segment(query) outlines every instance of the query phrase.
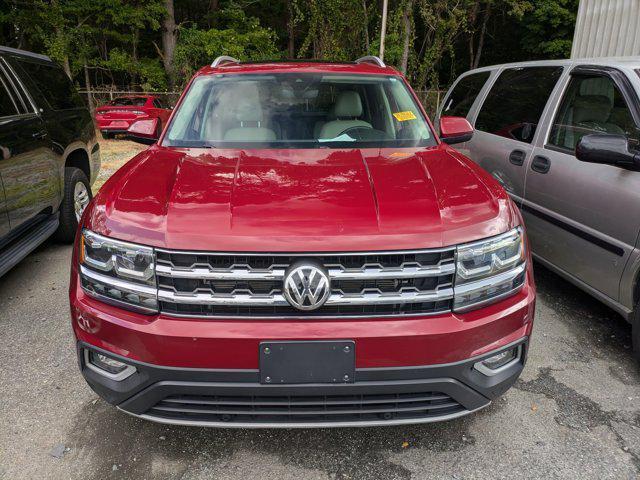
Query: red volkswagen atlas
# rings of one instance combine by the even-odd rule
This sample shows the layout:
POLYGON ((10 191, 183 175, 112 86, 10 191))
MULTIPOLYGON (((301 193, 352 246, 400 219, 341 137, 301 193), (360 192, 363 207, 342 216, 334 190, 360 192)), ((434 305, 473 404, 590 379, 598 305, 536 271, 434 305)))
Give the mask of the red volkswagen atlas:
MULTIPOLYGON (((243 63, 223 56, 194 76, 157 143, 138 155, 113 175, 87 207, 81 220, 74 252, 70 288, 71 311, 81 372, 97 394, 127 413, 163 423, 239 427, 303 427, 389 425, 454 419, 484 407, 513 384, 524 367, 534 314, 535 291, 530 257, 520 214, 503 189, 487 173, 448 145, 469 140, 473 130, 464 118, 442 117, 438 138, 415 94, 400 74, 373 56, 350 63, 243 63)), ((147 142, 156 130, 150 119, 129 130, 147 142)))

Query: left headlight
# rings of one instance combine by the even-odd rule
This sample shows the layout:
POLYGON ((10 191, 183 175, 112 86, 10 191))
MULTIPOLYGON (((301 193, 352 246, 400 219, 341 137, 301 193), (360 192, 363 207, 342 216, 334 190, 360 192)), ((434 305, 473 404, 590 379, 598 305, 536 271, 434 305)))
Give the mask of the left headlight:
POLYGON ((498 300, 515 293, 524 285, 526 274, 526 261, 525 246, 522 227, 517 227, 507 233, 481 241, 457 246, 456 273, 454 291, 454 311, 466 311, 498 300))
POLYGON ((87 293, 104 301, 111 302, 123 307, 150 313, 157 312, 158 308, 155 272, 155 257, 153 248, 112 239, 96 234, 88 230, 83 230, 80 245, 79 259, 80 263, 80 274, 82 287, 87 293))

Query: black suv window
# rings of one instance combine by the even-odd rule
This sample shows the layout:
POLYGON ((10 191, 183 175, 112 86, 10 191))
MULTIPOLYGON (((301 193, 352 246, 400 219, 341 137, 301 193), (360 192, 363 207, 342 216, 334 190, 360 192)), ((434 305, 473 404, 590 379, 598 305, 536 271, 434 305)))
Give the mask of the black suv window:
POLYGON ((581 138, 588 134, 615 134, 627 136, 633 145, 637 145, 640 138, 639 132, 624 98, 611 78, 603 75, 580 75, 573 76, 566 90, 556 117, 553 122, 548 144, 568 150, 573 151, 581 138))
POLYGON ((6 117, 16 115, 18 112, 18 110, 11 95, 10 95, 6 84, 6 80, 0 75, 0 117, 6 117))
POLYGON ((81 108, 85 106, 84 102, 63 70, 58 66, 54 64, 44 63, 20 58, 15 60, 15 63, 25 72, 53 110, 64 110, 68 109, 81 108))
POLYGON ((502 72, 489 92, 476 120, 476 129, 482 131, 528 143, 532 142, 537 126, 547 101, 562 72, 562 67, 548 66, 550 67, 524 67, 509 69, 502 72))
POLYGON ((463 78, 459 81, 451 92, 442 111, 442 115, 466 117, 471 107, 490 75, 490 72, 481 72, 469 75, 463 78))

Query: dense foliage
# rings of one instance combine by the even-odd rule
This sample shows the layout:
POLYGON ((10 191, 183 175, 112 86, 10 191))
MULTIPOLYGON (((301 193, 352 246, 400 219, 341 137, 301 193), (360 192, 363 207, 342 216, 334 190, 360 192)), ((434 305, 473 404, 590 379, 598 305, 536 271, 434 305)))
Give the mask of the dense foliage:
MULTIPOLYGON (((225 53, 244 60, 303 58, 350 60, 368 53, 377 55, 380 45, 382 0, 10 0, 0 2, 0 44, 45 53, 58 60, 80 86, 149 90, 180 89, 196 69, 225 53)), ((389 0, 385 47, 385 61, 405 71, 417 89, 440 88, 447 85, 460 73, 470 68, 492 63, 540 58, 567 57, 570 52, 578 0, 389 0)))

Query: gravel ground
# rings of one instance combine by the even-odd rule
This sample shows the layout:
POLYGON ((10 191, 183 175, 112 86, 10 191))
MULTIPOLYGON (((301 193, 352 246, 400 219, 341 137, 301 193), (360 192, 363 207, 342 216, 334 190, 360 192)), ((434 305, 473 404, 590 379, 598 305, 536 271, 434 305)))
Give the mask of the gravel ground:
POLYGON ((619 316, 542 267, 536 266, 539 297, 535 331, 528 366, 515 387, 489 407, 474 415, 445 423, 402 427, 320 430, 224 430, 166 426, 145 422, 123 414, 99 399, 84 382, 77 369, 66 296, 71 247, 47 243, 0 280, 0 453, 0 479, 56 478, 222 479, 302 479, 515 478, 640 478, 640 372, 630 353, 630 328, 619 316))
POLYGON ((68 311, 67 290, 71 248, 49 242, 33 253, 0 280, 0 479, 91 479, 124 478, 147 479, 395 479, 424 478, 462 479, 483 478, 640 478, 640 369, 631 357, 630 327, 618 315, 539 265, 535 265, 539 294, 536 320, 529 361, 517 385, 489 407, 473 415, 445 423, 385 428, 314 430, 225 430, 164 426, 135 419, 114 409, 91 392, 78 371, 68 311))

